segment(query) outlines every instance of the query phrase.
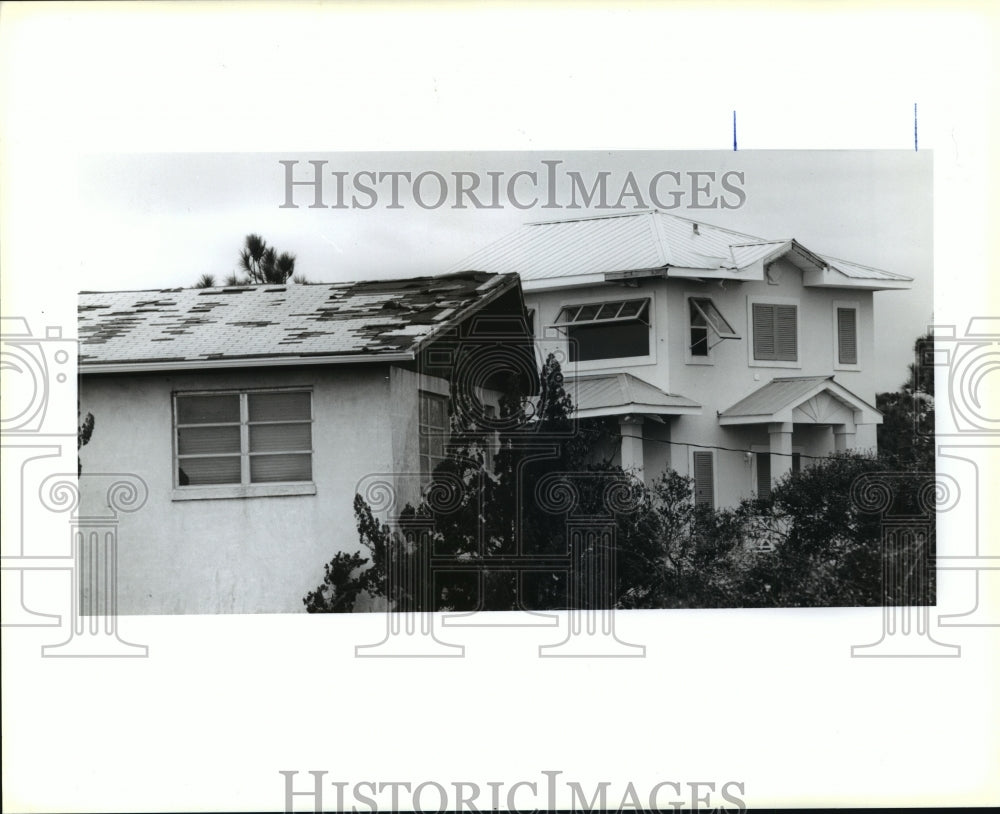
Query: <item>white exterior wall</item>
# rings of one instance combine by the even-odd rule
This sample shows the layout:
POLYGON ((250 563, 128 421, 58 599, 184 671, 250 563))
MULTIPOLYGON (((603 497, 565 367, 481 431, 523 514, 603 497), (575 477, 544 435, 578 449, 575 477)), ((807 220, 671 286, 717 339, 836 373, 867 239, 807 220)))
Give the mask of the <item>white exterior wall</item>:
MULTIPOLYGON (((399 471, 408 467, 395 458, 410 451, 398 438, 416 423, 416 393, 411 399, 391 398, 388 366, 360 368, 276 368, 247 371, 83 377, 80 388, 81 411, 95 414, 95 434, 80 455, 85 473, 112 472, 137 473, 149 487, 147 504, 134 514, 120 515, 118 601, 121 614, 303 612, 302 597, 322 582, 324 565, 336 552, 360 549, 352 504, 358 482, 370 473, 399 471), (193 500, 173 500, 173 437, 172 392, 184 390, 240 389, 311 385, 313 389, 313 479, 316 495, 193 500)), ((104 495, 83 494, 83 509, 104 495)), ((414 455, 409 468, 418 466, 414 455)))
MULTIPOLYGON (((731 505, 753 494, 755 465, 742 450, 770 444, 767 425, 721 426, 716 415, 776 377, 835 375, 836 381, 874 406, 877 389, 893 389, 898 383, 875 382, 874 372, 873 295, 872 291, 807 287, 802 284, 802 271, 782 259, 772 265, 772 278, 778 282, 700 282, 677 279, 643 280, 637 288, 614 284, 525 293, 527 307, 536 309, 535 327, 542 355, 551 350, 565 350, 567 342, 543 326, 553 323, 562 305, 643 296, 654 297, 651 358, 634 361, 627 359, 564 365, 566 374, 628 371, 666 391, 687 397, 702 405, 702 414, 669 417, 667 426, 651 429, 651 419, 646 418, 645 473, 647 481, 659 474, 657 469, 668 465, 684 475, 690 473, 692 444, 733 449, 715 449, 716 506, 731 505), (798 361, 793 363, 758 362, 752 359, 751 301, 788 302, 798 305, 798 361), (726 339, 713 346, 708 361, 693 359, 687 351, 689 343, 688 296, 710 297, 741 339, 726 339), (846 367, 836 365, 835 308, 837 304, 857 306, 859 365, 846 367)), ((832 431, 827 427, 796 424, 792 447, 805 455, 827 455, 834 449, 832 431)), ((858 425, 855 443, 857 449, 875 449, 875 425, 858 425)))

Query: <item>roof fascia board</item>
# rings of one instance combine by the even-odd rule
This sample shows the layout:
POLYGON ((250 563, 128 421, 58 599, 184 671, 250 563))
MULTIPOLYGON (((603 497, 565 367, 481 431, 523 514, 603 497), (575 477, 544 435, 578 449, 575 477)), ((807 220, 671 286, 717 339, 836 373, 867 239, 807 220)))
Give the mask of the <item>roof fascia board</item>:
POLYGON ((186 370, 212 370, 224 368, 248 368, 381 363, 389 363, 413 361, 415 357, 411 352, 390 354, 347 354, 340 356, 304 356, 273 358, 236 358, 147 362, 132 362, 92 364, 84 363, 78 365, 78 375, 118 373, 133 373, 186 370))
POLYGON ((801 257, 821 270, 826 270, 829 266, 828 262, 821 257, 805 247, 793 238, 788 245, 788 253, 794 252, 802 256, 801 257))
POLYGON ((665 278, 668 270, 664 267, 657 267, 657 268, 607 272, 603 273, 604 281, 609 282, 619 282, 633 279, 652 278, 665 278))
POLYGON ((528 279, 522 280, 522 290, 528 292, 553 290, 602 284, 606 282, 604 273, 595 273, 584 275, 578 275, 537 279, 528 279))
POLYGON ((912 286, 912 280, 904 280, 865 278, 852 278, 832 269, 822 272, 813 271, 803 273, 803 286, 808 287, 854 289, 870 290, 874 291, 883 290, 909 290, 912 286))
POLYGON ((741 269, 702 269, 686 267, 670 267, 667 273, 668 277, 684 279, 717 279, 739 281, 762 281, 764 277, 763 264, 760 260, 741 269))
POLYGON ((625 405, 602 408, 602 407, 579 409, 574 411, 573 415, 577 418, 587 418, 634 414, 661 415, 701 415, 702 407, 675 406, 671 407, 656 405, 647 405, 632 403, 625 405))

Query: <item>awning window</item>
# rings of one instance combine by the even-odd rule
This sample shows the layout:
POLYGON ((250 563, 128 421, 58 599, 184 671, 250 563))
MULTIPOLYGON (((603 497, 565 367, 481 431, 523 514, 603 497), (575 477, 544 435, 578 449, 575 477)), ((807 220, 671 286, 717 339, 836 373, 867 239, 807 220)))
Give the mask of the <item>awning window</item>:
POLYGON ((692 328, 692 347, 708 339, 707 349, 726 339, 740 339, 740 337, 724 317, 710 298, 700 297, 690 297, 692 328), (703 335, 706 333, 714 334, 714 341, 703 335), (700 329, 701 336, 696 335, 695 329, 700 329))
POLYGON ((562 308, 555 322, 556 327, 572 325, 576 326, 594 324, 608 324, 618 322, 640 322, 649 327, 649 299, 636 299, 631 300, 566 306, 562 308))

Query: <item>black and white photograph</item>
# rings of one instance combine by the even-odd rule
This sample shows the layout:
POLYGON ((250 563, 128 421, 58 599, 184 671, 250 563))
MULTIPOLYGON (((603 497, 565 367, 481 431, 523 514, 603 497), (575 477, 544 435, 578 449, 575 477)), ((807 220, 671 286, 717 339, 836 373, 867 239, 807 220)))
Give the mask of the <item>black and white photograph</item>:
POLYGON ((985 7, 821 11, 726 5, 713 12, 684 5, 518 5, 20 3, 0 9, 2 81, 3 695, 4 811, 627 810, 989 805, 1000 797, 993 705, 999 618, 991 488, 997 469, 996 378, 1000 322, 989 284, 989 76, 998 20, 985 7))
POLYGON ((120 521, 116 587, 86 576, 81 608, 106 608, 110 590, 122 614, 343 612, 355 610, 497 611, 881 605, 886 556, 907 562, 907 581, 891 587, 915 604, 933 604, 934 505, 919 502, 933 481, 933 338, 925 335, 932 316, 931 155, 914 151, 351 154, 297 158, 163 155, 96 161, 81 183, 95 223, 133 221, 136 236, 118 248, 119 266, 105 252, 79 299, 79 403, 87 444, 80 450, 81 500, 104 504, 108 483, 90 472, 131 472, 147 499, 120 521), (169 246, 151 250, 164 277, 160 287, 104 291, 125 259, 165 216, 174 220, 169 246), (882 551, 881 518, 868 492, 890 485, 900 514, 925 515, 900 551, 882 551), (261 232, 239 233, 242 223, 261 224, 261 232), (108 191, 109 173, 123 180, 108 191))

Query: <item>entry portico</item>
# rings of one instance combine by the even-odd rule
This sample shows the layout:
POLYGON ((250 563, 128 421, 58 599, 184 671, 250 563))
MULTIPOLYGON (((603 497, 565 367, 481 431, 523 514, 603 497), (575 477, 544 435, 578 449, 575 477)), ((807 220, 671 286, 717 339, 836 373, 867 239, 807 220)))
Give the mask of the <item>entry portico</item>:
POLYGON ((566 377, 566 387, 574 403, 574 416, 579 419, 610 418, 617 421, 621 446, 616 455, 609 456, 624 469, 644 480, 650 462, 656 465, 647 473, 653 476, 658 475, 669 461, 669 453, 665 445, 670 436, 670 421, 673 416, 701 414, 702 409, 699 404, 684 396, 665 392, 652 384, 630 373, 621 373, 566 377))
POLYGON ((833 376, 777 377, 718 414, 721 426, 766 425, 769 437, 770 477, 772 483, 791 469, 793 458, 793 435, 796 425, 829 426, 833 435, 832 451, 838 452, 856 449, 857 428, 861 425, 876 425, 882 423, 882 415, 877 409, 835 381, 833 376))

